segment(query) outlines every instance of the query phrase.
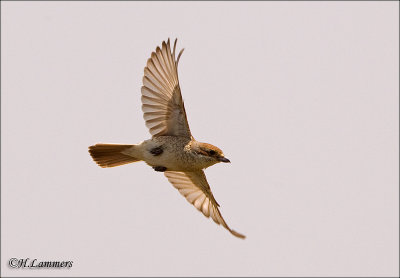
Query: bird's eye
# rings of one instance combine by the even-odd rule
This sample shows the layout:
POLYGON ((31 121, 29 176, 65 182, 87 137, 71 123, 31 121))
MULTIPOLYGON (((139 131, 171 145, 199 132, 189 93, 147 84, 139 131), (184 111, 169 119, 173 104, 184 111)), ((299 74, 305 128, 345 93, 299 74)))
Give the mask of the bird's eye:
POLYGON ((209 153, 211 155, 215 155, 217 153, 213 150, 210 150, 209 153))

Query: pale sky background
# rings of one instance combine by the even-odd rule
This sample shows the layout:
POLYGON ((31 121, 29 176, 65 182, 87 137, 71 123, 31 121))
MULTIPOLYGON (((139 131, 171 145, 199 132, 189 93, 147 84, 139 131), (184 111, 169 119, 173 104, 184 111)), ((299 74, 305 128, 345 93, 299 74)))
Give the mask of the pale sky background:
POLYGON ((1 187, 1 276, 374 276, 399 276, 399 270, 399 128, 399 24, 399 2, 185 2, 181 3, 167 2, 1 2, 1 187), (163 175, 140 163, 103 170, 93 162, 87 151, 88 146, 99 142, 136 143, 151 137, 142 118, 140 91, 143 69, 150 53, 168 37, 178 37, 178 48, 186 47, 179 65, 180 82, 191 129, 195 139, 219 146, 233 163, 215 165, 205 171, 226 222, 234 229, 245 234, 248 238, 240 240, 201 214, 185 200, 163 175), (73 260, 73 268, 52 270, 12 269, 7 266, 9 258, 28 258, 42 260, 73 260))

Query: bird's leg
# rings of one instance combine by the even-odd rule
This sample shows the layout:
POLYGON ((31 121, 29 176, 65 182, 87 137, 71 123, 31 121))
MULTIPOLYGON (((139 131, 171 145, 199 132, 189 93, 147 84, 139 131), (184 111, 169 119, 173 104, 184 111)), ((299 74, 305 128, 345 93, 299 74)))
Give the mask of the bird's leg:
POLYGON ((150 150, 150 153, 155 156, 161 155, 163 153, 163 149, 162 146, 158 146, 160 147, 156 147, 150 150))
POLYGON ((156 171, 160 172, 164 172, 168 169, 166 167, 162 166, 155 166, 152 168, 156 171))

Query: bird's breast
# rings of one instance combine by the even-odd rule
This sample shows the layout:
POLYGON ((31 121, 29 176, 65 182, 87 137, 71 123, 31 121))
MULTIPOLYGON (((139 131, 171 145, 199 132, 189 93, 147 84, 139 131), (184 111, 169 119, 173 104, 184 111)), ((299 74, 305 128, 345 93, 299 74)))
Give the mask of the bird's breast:
POLYGON ((159 136, 143 142, 143 160, 151 166, 163 166, 167 168, 167 170, 174 171, 193 171, 198 170, 204 168, 202 164, 197 161, 196 156, 188 150, 187 146, 190 142, 190 140, 186 138, 177 137, 173 136, 159 136))

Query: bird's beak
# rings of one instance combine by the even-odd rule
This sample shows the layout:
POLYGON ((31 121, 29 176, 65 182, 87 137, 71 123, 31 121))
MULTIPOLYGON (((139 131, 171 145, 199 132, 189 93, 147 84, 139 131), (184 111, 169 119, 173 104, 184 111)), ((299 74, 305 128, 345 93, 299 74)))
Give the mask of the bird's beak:
POLYGON ((217 159, 221 162, 228 163, 230 163, 230 160, 224 157, 220 157, 217 159))

